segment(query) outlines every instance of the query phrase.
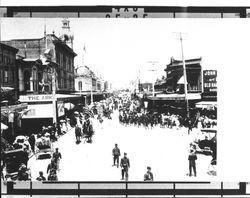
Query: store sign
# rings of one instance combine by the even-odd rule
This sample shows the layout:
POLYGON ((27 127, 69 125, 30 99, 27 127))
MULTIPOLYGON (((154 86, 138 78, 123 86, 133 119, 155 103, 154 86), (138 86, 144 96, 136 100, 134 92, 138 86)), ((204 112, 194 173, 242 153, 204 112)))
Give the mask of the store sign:
POLYGON ((20 102, 29 102, 44 101, 51 101, 55 99, 55 96, 50 94, 46 95, 26 95, 20 96, 20 102))
POLYGON ((206 93, 217 92, 217 70, 204 70, 203 75, 204 92, 206 93))

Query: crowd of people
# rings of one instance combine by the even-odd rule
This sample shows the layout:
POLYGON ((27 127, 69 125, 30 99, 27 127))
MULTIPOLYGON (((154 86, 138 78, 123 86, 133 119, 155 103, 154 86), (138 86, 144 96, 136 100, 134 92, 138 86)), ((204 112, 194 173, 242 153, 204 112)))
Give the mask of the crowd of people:
MULTIPOLYGON (((93 103, 91 106, 83 108, 79 111, 74 111, 73 114, 60 121, 57 125, 47 126, 48 127, 43 126, 37 134, 32 134, 28 137, 23 138, 23 140, 17 139, 13 144, 9 146, 9 150, 16 149, 22 149, 25 154, 22 156, 23 160, 18 170, 17 179, 20 180, 29 180, 31 177, 27 162, 32 154, 36 154, 39 150, 48 149, 52 149, 51 144, 57 140, 71 129, 75 131, 76 144, 79 144, 84 139, 86 140, 83 142, 92 143, 92 137, 95 132, 92 118, 96 118, 101 123, 105 120, 102 118, 112 119, 114 110, 119 112, 119 123, 127 127, 130 126, 143 127, 146 129, 152 129, 155 127, 180 129, 182 127, 187 127, 190 132, 194 127, 201 128, 208 128, 216 126, 217 123, 215 119, 208 118, 204 115, 195 116, 190 119, 184 118, 183 116, 176 114, 154 112, 145 109, 140 100, 126 96, 114 96, 102 101, 93 103)), ((113 159, 113 166, 121 167, 122 180, 128 180, 128 171, 130 166, 130 162, 125 151, 124 156, 119 162, 119 158, 121 153, 117 143, 112 151, 113 159)), ((53 152, 51 160, 47 168, 47 180, 52 181, 57 181, 58 179, 57 173, 60 170, 59 163, 62 156, 57 147, 53 152)), ((196 166, 195 161, 197 160, 196 149, 192 146, 190 149, 188 160, 189 160, 189 176, 196 175, 196 166)), ((145 173, 143 181, 153 181, 153 175, 150 168, 148 165, 146 175, 145 173)), ((41 170, 36 180, 41 181, 46 180, 44 174, 41 170)), ((5 165, 1 165, 1 169, 3 169, 5 165)))

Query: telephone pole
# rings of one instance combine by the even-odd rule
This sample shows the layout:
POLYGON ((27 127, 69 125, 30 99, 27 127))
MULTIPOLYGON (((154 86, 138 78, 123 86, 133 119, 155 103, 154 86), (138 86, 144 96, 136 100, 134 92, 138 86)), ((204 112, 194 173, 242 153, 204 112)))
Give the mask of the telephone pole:
POLYGON ((183 40, 182 33, 180 32, 175 33, 180 35, 179 36, 179 37, 181 45, 182 61, 183 65, 183 69, 184 83, 185 99, 186 103, 187 113, 187 118, 191 117, 190 116, 189 109, 189 103, 187 95, 188 95, 187 85, 187 81, 186 68, 184 55, 183 44, 183 40))

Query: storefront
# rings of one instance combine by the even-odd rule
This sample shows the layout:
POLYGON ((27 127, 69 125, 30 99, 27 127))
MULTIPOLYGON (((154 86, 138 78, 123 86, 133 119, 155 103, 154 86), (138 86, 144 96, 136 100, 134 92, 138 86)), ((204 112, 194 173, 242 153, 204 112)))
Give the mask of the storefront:
POLYGON ((11 142, 14 138, 15 137, 21 134, 22 134, 22 129, 21 120, 24 115, 28 112, 28 107, 27 103, 23 103, 23 104, 14 105, 6 106, 1 106, 1 123, 8 127, 4 129, 1 134, 5 139, 11 142))
MULTIPOLYGON (((148 101, 148 108, 147 108, 149 111, 152 110, 156 111, 160 113, 167 113, 167 112, 175 114, 185 115, 187 112, 187 101, 185 98, 185 94, 157 94, 155 97, 149 96, 144 100, 148 101)), ((194 113, 195 115, 195 103, 196 103, 201 100, 201 94, 199 93, 189 93, 187 96, 189 107, 190 112, 191 114, 194 113)))
POLYGON ((26 132, 26 134, 36 133, 40 131, 42 127, 43 126, 48 126, 58 122, 59 120, 65 116, 66 110, 65 105, 81 98, 80 97, 79 95, 55 94, 57 95, 48 94, 44 94, 46 95, 28 95, 20 96, 20 101, 28 103, 28 110, 27 114, 22 117, 22 126, 26 132))

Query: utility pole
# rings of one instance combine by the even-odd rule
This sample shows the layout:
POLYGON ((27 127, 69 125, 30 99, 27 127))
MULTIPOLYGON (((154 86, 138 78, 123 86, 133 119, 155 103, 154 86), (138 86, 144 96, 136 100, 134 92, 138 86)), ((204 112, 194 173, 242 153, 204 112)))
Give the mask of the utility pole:
POLYGON ((52 88, 53 104, 53 124, 54 122, 57 126, 57 108, 56 93, 56 72, 55 65, 53 65, 52 68, 52 88))
POLYGON ((184 86, 185 96, 187 111, 187 118, 191 117, 190 116, 189 109, 189 103, 187 95, 188 95, 187 86, 187 81, 186 68, 184 55, 183 44, 182 40, 183 42, 182 33, 180 32, 176 33, 179 34, 179 37, 181 45, 182 60, 183 66, 183 70, 184 82, 184 86))
MULTIPOLYGON (((154 69, 155 64, 159 62, 157 61, 148 61, 148 63, 150 63, 153 65, 153 69, 147 71, 152 71, 156 73, 156 75, 157 77, 157 75, 156 71, 157 73, 157 69, 154 69)), ((152 86, 153 98, 155 94, 154 84, 155 86, 155 80, 151 80, 154 82, 152 82, 152 86)))
MULTIPOLYGON (((155 87, 155 81, 153 77, 152 84, 152 93, 153 99, 152 97, 153 101, 153 110, 154 112, 155 102, 154 98, 155 96, 155 90, 154 85, 155 87)), ((151 71, 155 72, 156 75, 155 75, 157 78, 157 69, 154 68, 156 62, 157 63, 159 62, 157 61, 148 61, 149 64, 150 62, 153 66, 154 67, 150 70, 147 71, 151 71)))

